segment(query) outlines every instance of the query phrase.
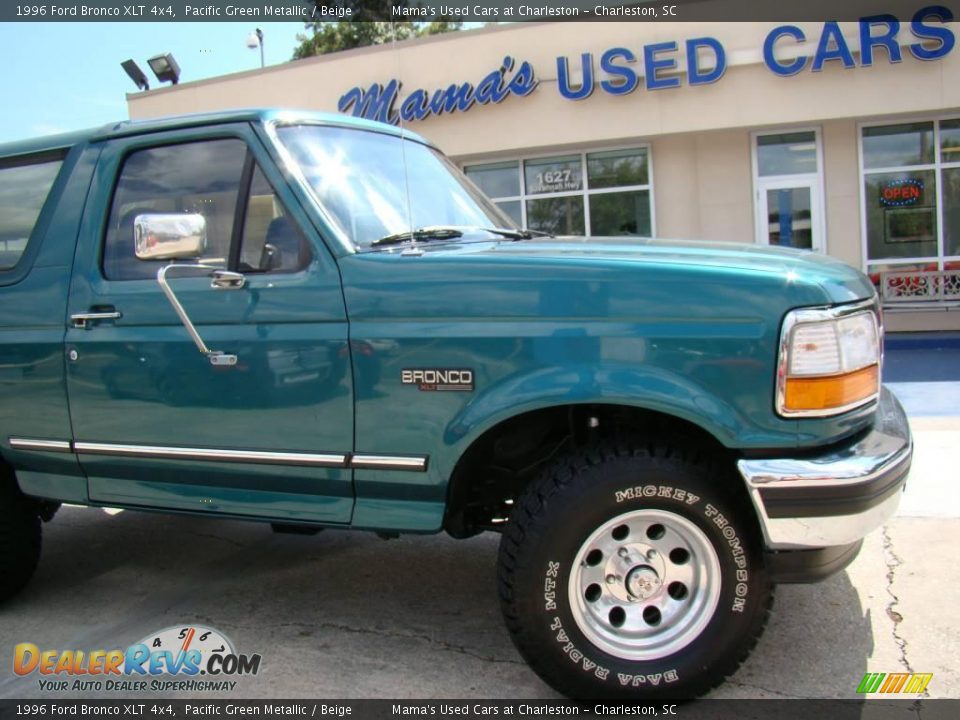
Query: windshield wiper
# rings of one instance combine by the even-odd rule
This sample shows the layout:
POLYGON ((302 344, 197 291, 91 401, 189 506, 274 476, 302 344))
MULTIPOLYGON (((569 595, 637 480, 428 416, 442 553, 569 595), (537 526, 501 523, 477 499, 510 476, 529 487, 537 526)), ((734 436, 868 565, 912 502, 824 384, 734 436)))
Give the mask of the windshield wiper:
POLYGON ((427 226, 416 229, 390 234, 373 241, 369 246, 374 247, 401 243, 406 241, 454 239, 463 236, 463 231, 455 227, 435 226, 427 226))
POLYGON ((541 231, 528 229, 520 230, 505 228, 496 228, 482 227, 481 230, 512 239, 531 239, 535 237, 554 237, 549 233, 541 231))
POLYGON ((535 230, 519 230, 510 228, 480 227, 461 228, 452 226, 426 226, 410 231, 405 231, 391 234, 371 242, 370 247, 375 247, 419 240, 438 240, 458 238, 464 236, 464 230, 486 232, 517 240, 538 237, 554 237, 551 233, 535 230))

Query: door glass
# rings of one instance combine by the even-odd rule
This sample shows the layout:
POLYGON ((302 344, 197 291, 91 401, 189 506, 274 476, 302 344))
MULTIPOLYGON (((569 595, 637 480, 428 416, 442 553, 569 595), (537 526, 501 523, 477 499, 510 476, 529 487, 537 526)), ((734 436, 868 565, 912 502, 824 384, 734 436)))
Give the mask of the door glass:
POLYGON ((170 262, 166 260, 146 261, 136 259, 134 252, 134 221, 137 215, 155 213, 199 213, 206 219, 207 249, 201 261, 211 265, 226 266, 246 149, 244 142, 238 139, 223 139, 178 145, 161 146, 134 152, 126 159, 117 184, 106 234, 103 261, 104 277, 113 280, 143 279, 155 277, 159 267, 170 262))
POLYGON ((246 208, 238 269, 242 272, 295 272, 303 269, 310 263, 311 253, 309 245, 287 213, 258 165, 253 176, 246 208))
POLYGON ((810 187, 793 187, 795 188, 771 189, 766 190, 767 225, 767 237, 769 244, 804 249, 813 249, 811 197, 810 187))

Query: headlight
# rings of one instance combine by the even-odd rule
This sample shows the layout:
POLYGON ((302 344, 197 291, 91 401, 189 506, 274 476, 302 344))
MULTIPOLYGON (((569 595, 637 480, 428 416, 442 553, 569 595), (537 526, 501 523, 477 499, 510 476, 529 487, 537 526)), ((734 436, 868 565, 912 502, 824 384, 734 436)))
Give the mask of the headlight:
POLYGON ((792 417, 836 415, 873 401, 879 393, 880 385, 881 330, 877 314, 873 308, 860 305, 825 309, 799 309, 787 314, 782 328, 777 390, 777 410, 780 415, 792 417))

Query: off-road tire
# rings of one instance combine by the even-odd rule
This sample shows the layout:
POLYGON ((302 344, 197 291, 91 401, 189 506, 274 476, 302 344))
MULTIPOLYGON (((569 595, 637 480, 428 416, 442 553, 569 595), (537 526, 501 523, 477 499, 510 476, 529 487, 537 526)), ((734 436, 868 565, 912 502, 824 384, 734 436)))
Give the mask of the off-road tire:
POLYGON ((36 502, 22 495, 9 470, 0 470, 0 603, 4 602, 20 591, 31 578, 38 564, 41 548, 41 523, 36 502))
MULTIPOLYGON (((616 443, 569 455, 549 467, 518 497, 499 546, 498 577, 502 610, 514 643, 531 668, 555 690, 575 699, 635 699, 688 698, 702 695, 733 673, 752 650, 764 629, 773 599, 773 589, 764 566, 757 521, 748 501, 736 494, 732 468, 693 451, 675 449, 666 444, 616 443), (618 562, 633 563, 648 541, 642 533, 660 534, 646 519, 663 520, 700 540, 700 554, 714 571, 712 576, 671 564, 673 551, 660 564, 662 579, 640 562, 631 569, 626 565, 622 576, 636 578, 637 567, 655 580, 648 585, 610 584, 613 572, 578 596, 597 553, 573 564, 592 544, 611 539, 601 532, 616 518, 629 518, 631 522, 626 543, 637 542, 597 562, 602 574, 618 562), (686 635, 680 635, 682 646, 639 647, 640 660, 633 656, 635 636, 626 639, 626 650, 605 640, 628 628, 647 633, 645 603, 661 600, 666 618, 673 616, 675 606, 662 593, 671 572, 690 572, 692 577, 719 577, 720 582, 690 587, 686 600, 699 603, 699 615, 690 611, 686 635), (605 594, 594 602, 617 603, 632 586, 640 595, 626 594, 626 624, 619 628, 602 624, 607 605, 589 605, 599 590, 605 594)), ((659 536, 669 546, 679 535, 667 533, 659 536)), ((659 621, 649 632, 660 633, 659 621)))

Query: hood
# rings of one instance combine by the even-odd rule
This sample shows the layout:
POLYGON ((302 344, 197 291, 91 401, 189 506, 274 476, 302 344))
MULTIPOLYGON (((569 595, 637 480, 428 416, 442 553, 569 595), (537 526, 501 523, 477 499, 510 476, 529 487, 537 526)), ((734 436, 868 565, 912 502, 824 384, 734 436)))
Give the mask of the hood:
POLYGON ((698 318, 706 322, 732 318, 778 327, 783 315, 791 308, 849 303, 872 297, 875 289, 864 274, 836 260, 807 252, 745 245, 676 241, 607 242, 603 241, 466 241, 420 243, 412 253, 409 245, 350 255, 339 260, 349 310, 353 319, 365 317, 424 319, 457 318, 541 318, 546 317, 648 319, 670 320, 698 318))
POLYGON ((640 239, 626 242, 615 238, 570 239, 561 241, 552 238, 491 245, 484 248, 484 254, 545 260, 554 259, 566 262, 582 261, 587 264, 614 264, 652 266, 660 265, 715 269, 719 271, 741 271, 748 274, 760 273, 778 276, 789 283, 813 284, 819 286, 825 293, 824 303, 843 303, 870 298, 874 292, 874 286, 862 272, 836 259, 811 251, 758 245, 688 240, 640 239))

